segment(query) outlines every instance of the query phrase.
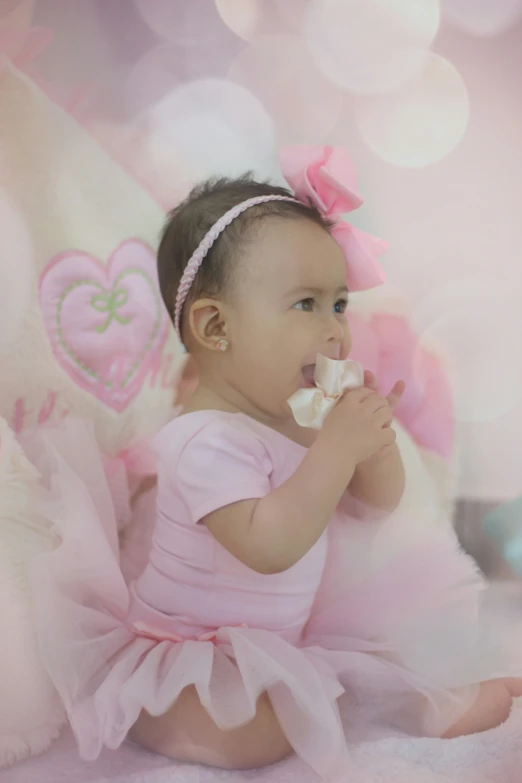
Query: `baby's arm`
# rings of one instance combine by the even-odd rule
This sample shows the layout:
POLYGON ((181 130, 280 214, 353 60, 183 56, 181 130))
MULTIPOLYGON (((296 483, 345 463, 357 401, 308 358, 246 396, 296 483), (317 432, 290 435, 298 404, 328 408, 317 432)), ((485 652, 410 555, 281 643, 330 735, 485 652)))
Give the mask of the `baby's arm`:
POLYGON ((362 389, 349 391, 328 417, 323 428, 295 473, 282 485, 258 500, 243 500, 208 514, 203 521, 216 539, 230 552, 249 567, 261 573, 277 573, 288 569, 300 560, 320 538, 353 476, 357 465, 389 444, 393 444, 395 436, 389 425, 391 417, 387 403, 376 395, 362 389))
POLYGON ((402 459, 397 445, 393 444, 384 451, 375 455, 357 466, 349 486, 349 492, 359 503, 362 509, 366 509, 370 516, 374 513, 391 513, 397 508, 404 492, 405 482, 405 474, 402 459))
POLYGON ((228 551, 253 570, 265 574, 278 573, 286 570, 296 563, 311 549, 324 531, 354 472, 356 462, 350 457, 334 462, 326 440, 318 439, 310 449, 296 472, 282 485, 261 499, 241 501, 211 513, 203 521, 212 534, 228 551))

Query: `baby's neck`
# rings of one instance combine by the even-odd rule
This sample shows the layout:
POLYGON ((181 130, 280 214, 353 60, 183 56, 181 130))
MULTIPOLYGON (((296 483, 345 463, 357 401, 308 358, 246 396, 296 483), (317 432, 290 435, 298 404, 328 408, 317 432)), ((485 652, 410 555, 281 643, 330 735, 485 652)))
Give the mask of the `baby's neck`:
POLYGON ((248 415, 252 415, 250 411, 246 409, 248 406, 241 405, 241 400, 235 400, 231 394, 222 393, 200 379, 199 384, 189 400, 182 410, 185 413, 195 412, 205 410, 217 410, 230 413, 245 413, 248 415))
POLYGON ((201 380, 199 385, 183 409, 183 413, 188 413, 206 410, 215 410, 230 413, 246 415, 305 447, 311 446, 317 436, 316 432, 300 427, 290 415, 284 418, 275 418, 268 415, 233 390, 219 390, 201 380))

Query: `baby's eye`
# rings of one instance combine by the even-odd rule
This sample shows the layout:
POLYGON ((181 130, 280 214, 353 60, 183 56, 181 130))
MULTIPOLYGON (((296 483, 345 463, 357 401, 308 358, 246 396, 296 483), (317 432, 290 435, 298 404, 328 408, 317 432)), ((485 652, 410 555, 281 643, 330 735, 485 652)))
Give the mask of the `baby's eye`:
POLYGON ((344 314, 347 308, 348 303, 346 299, 341 299, 336 302, 334 306, 334 312, 340 314, 344 314))
POLYGON ((305 298, 293 306, 296 309, 302 310, 306 312, 312 312, 314 307, 314 298, 305 298))

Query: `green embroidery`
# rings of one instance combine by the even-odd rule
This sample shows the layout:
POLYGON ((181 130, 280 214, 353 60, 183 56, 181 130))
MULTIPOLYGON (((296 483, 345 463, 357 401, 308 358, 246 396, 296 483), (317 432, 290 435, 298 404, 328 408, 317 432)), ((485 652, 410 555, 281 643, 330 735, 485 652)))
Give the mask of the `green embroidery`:
MULTIPOLYGON (((121 383, 122 390, 126 387, 152 347, 161 329, 162 323, 162 304, 155 280, 139 268, 129 268, 119 275, 111 292, 107 292, 105 288, 95 281, 88 279, 78 280, 67 287, 63 292, 57 305, 57 330, 61 346, 69 358, 85 373, 96 382, 102 382, 100 375, 87 366, 71 349, 67 343, 62 329, 62 309, 67 296, 75 289, 84 285, 92 286, 98 289, 100 293, 93 296, 90 304, 100 312, 110 312, 106 323, 95 328, 98 333, 103 333, 113 320, 127 324, 133 319, 120 316, 114 311, 124 304, 119 298, 109 306, 109 298, 122 291, 125 295, 125 302, 128 301, 128 292, 123 288, 119 286, 124 278, 130 275, 137 274, 141 275, 149 285, 154 297, 156 308, 156 314, 154 327, 148 341, 125 377, 121 383), (103 304, 103 309, 98 310, 106 300, 108 305, 103 304)), ((114 383, 103 378, 104 386, 109 389, 113 389, 114 383)))
POLYGON ((118 314, 117 310, 125 305, 128 301, 128 293, 126 289, 121 288, 119 289, 114 289, 110 292, 105 291, 100 294, 94 294, 91 300, 91 305, 97 312, 104 313, 108 313, 106 322, 95 328, 97 332, 102 333, 106 331, 113 319, 116 320, 122 325, 126 325, 131 322, 131 318, 122 316, 118 314))

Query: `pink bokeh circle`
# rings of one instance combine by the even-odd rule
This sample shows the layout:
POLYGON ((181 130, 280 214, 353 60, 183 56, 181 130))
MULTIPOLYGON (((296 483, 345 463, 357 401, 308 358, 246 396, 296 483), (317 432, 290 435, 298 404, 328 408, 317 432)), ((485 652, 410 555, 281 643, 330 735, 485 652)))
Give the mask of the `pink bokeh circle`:
POLYGON ((251 169, 262 168, 275 158, 276 153, 272 120, 259 100, 243 86, 222 79, 204 79, 183 84, 150 108, 141 117, 139 126, 145 136, 145 148, 151 159, 159 165, 163 157, 172 155, 183 160, 185 172, 190 172, 186 181, 192 182, 217 174, 235 176, 251 169))
POLYGON ((230 79, 246 87, 259 98, 274 120, 279 143, 317 143, 318 139, 325 138, 335 125, 339 116, 343 99, 342 92, 319 71, 309 53, 304 41, 297 36, 282 34, 261 36, 244 49, 228 71, 230 79))
POLYGON ((490 37, 502 34, 519 22, 522 18, 522 0, 441 0, 443 18, 451 24, 467 33, 480 37, 490 37))
POLYGON ((407 87, 391 95, 375 96, 357 96, 354 100, 356 121, 360 134, 368 146, 383 159, 397 166, 414 167, 426 166, 441 159, 455 148, 465 134, 469 119, 469 102, 467 89, 462 77, 453 64, 440 56, 430 52, 427 56, 422 73, 407 87))
POLYGON ((439 25, 440 13, 438 0, 322 0, 311 0, 305 22, 305 34, 313 57, 324 74, 334 83, 346 90, 360 94, 371 95, 387 93, 402 87, 418 74, 423 65, 426 52, 435 38, 439 25))

